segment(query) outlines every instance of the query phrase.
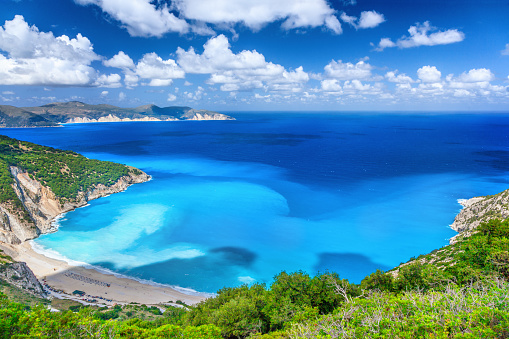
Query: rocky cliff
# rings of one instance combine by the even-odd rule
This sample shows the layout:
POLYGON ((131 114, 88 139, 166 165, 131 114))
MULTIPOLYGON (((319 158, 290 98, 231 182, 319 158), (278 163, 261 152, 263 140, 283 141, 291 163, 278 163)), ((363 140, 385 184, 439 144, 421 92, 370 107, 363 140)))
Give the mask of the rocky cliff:
MULTIPOLYGON (((140 121, 174 121, 178 120, 174 118, 170 118, 162 119, 153 117, 133 118, 121 118, 115 115, 109 114, 108 116, 100 117, 96 119, 92 118, 84 117, 78 117, 69 119, 64 123, 83 123, 106 122, 119 122, 140 121)), ((213 120, 212 118, 207 120, 213 120)))
POLYGON ((26 211, 28 212, 29 218, 23 217, 21 213, 16 213, 5 204, 0 204, 0 241, 11 244, 18 244, 27 240, 35 238, 40 234, 52 232, 52 220, 60 214, 67 212, 79 207, 86 205, 88 201, 104 196, 123 191, 131 184, 145 182, 151 178, 145 173, 140 171, 130 173, 129 175, 121 177, 116 183, 111 186, 98 185, 90 191, 84 192, 80 192, 75 200, 66 202, 62 204, 58 198, 48 187, 44 186, 39 182, 31 178, 28 174, 17 167, 11 166, 10 170, 15 182, 13 186, 17 196, 21 201, 26 211))
POLYGON ((0 278, 8 283, 24 290, 36 296, 44 298, 48 297, 42 286, 36 277, 27 265, 23 262, 14 262, 12 263, 8 263, 0 266, 0 278))
POLYGON ((453 229, 458 232, 470 231, 478 227, 481 223, 486 222, 494 218, 505 219, 509 217, 509 190, 506 190, 498 194, 482 197, 477 197, 466 200, 460 202, 464 207, 456 217, 451 227, 453 229))

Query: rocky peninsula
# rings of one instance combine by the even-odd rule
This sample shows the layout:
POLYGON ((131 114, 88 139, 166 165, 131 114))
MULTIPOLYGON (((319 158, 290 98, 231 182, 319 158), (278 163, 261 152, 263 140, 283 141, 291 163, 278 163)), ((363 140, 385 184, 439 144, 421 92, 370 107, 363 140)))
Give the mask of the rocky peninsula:
POLYGON ((451 228, 459 233, 459 234, 451 239, 450 242, 452 244, 456 242, 458 236, 469 236, 480 224, 493 219, 499 219, 503 220, 509 218, 509 189, 497 194, 479 197, 459 201, 463 208, 457 216, 456 216, 451 228))

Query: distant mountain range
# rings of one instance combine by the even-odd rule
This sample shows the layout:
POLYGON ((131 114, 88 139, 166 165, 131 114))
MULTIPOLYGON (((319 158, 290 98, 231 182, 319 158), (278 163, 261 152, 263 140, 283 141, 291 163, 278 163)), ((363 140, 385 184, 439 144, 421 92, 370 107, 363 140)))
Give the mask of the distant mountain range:
POLYGON ((232 117, 216 112, 205 110, 196 110, 189 107, 172 106, 170 107, 159 107, 155 105, 145 105, 134 108, 123 108, 106 104, 92 105, 76 101, 61 103, 53 103, 36 107, 17 107, 5 105, 0 105, 0 127, 51 127, 63 123, 80 123, 103 122, 130 121, 162 121, 185 120, 235 120, 232 117))

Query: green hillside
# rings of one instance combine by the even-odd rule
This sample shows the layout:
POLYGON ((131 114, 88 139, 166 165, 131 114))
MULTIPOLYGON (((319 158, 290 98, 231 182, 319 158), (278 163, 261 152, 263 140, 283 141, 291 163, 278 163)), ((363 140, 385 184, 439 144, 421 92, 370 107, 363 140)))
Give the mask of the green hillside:
POLYGON ((50 312, 42 306, 30 307, 0 297, 0 338, 241 338, 417 338, 509 338, 509 285, 508 281, 509 221, 493 220, 482 225, 477 233, 470 237, 461 239, 453 246, 448 246, 399 267, 397 275, 378 271, 365 278, 360 285, 351 284, 331 272, 313 277, 301 272, 279 274, 269 287, 259 284, 219 290, 216 296, 191 307, 182 308, 168 307, 161 315, 158 309, 141 305, 116 306, 110 309, 76 306, 62 312, 50 312))
POLYGON ((133 168, 111 162, 88 159, 83 156, 71 151, 64 151, 14 139, 0 135, 0 203, 8 204, 13 208, 22 209, 22 206, 13 188, 14 179, 10 171, 10 166, 16 166, 29 174, 31 178, 37 180, 44 185, 49 187, 62 202, 75 200, 80 192, 85 192, 100 184, 111 186, 121 177, 127 175, 131 172, 135 173, 140 171, 133 168))

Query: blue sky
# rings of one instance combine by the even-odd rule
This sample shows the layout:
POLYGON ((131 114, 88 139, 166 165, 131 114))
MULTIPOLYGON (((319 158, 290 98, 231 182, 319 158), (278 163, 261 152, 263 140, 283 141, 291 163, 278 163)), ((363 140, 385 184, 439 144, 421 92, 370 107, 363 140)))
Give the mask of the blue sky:
POLYGON ((181 105, 221 111, 269 110, 400 111, 509 111, 509 3, 505 0, 376 0, 44 0, 0 0, 0 105, 33 106, 58 101, 80 100, 89 103, 106 103, 126 107, 151 103, 161 106, 181 105))

